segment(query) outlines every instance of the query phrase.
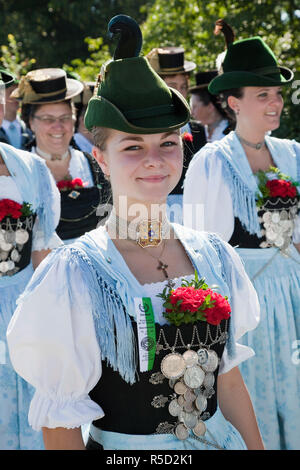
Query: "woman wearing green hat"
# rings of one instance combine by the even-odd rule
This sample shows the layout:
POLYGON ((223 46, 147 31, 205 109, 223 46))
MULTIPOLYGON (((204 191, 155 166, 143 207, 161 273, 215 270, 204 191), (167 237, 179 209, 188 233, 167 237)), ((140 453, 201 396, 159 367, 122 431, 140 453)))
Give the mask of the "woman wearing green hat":
MULTIPOLYGON (((6 338, 6 329, 16 307, 18 297, 22 294, 36 267, 45 258, 52 248, 58 247, 62 243, 55 232, 59 220, 60 208, 60 202, 59 193, 54 181, 45 163, 38 157, 7 144, 0 142, 0 149, 0 450, 7 450, 44 449, 42 433, 34 431, 28 424, 28 414, 30 402, 35 390, 15 372, 10 360, 6 338)), ((0 101, 0 126, 4 115, 5 103, 5 91, 14 81, 14 77, 7 71, 0 70, 0 101)), ((33 326, 28 324, 29 329, 33 326)))
POLYGON ((237 249, 245 264, 246 271, 253 282, 259 297, 262 315, 259 327, 245 336, 244 344, 253 347, 256 357, 241 366, 241 370, 253 401, 263 438, 267 449, 300 449, 300 376, 297 367, 297 350, 300 334, 300 257, 298 252, 300 237, 298 210, 299 198, 297 183, 300 179, 300 145, 294 141, 277 139, 268 134, 279 127, 283 103, 281 88, 292 80, 293 74, 289 69, 279 66, 274 55, 261 38, 256 37, 234 42, 232 36, 228 41, 228 47, 222 66, 222 72, 209 84, 209 92, 219 94, 229 107, 236 120, 236 129, 220 141, 208 145, 196 155, 186 175, 184 204, 204 204, 204 223, 196 228, 215 232, 237 249))
POLYGON ((169 222, 166 216, 166 198, 179 179, 182 167, 182 145, 179 130, 189 119, 189 110, 185 100, 177 91, 169 88, 150 66, 147 60, 139 56, 142 40, 139 26, 130 18, 120 14, 109 22, 109 32, 122 33, 113 60, 101 68, 97 95, 90 100, 85 120, 86 127, 93 132, 96 146, 94 155, 111 184, 114 204, 113 210, 104 227, 100 227, 53 254, 41 267, 22 298, 8 330, 11 357, 17 371, 36 387, 36 393, 30 407, 29 420, 34 429, 43 429, 46 449, 84 449, 80 428, 83 423, 92 422, 87 448, 92 449, 262 449, 262 443, 249 397, 236 366, 253 355, 251 348, 242 347, 236 342, 247 330, 255 328, 259 318, 257 297, 234 250, 217 237, 204 235, 169 222), (165 310, 163 297, 185 295, 181 300, 173 298, 165 310), (23 328, 25 319, 35 325, 34 329, 23 328), (242 304, 247 312, 247 317, 240 314, 242 304), (207 287, 218 284, 218 293, 207 287))

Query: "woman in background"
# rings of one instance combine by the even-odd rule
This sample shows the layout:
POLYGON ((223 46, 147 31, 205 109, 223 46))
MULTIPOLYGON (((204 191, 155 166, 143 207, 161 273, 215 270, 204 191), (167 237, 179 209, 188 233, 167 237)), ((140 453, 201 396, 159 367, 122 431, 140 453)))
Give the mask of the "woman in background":
MULTIPOLYGON (((193 228, 216 232, 234 247, 243 260, 246 270, 258 293, 262 313, 260 325, 255 331, 247 333, 243 342, 255 350, 255 357, 241 365, 241 371, 251 396, 264 441, 267 449, 300 449, 300 381, 299 366, 293 359, 294 349, 300 336, 300 257, 298 252, 300 245, 299 217, 297 218, 299 196, 296 184, 300 181, 300 145, 294 141, 278 139, 267 134, 279 127, 283 103, 281 87, 290 83, 294 75, 289 69, 279 66, 273 53, 260 37, 256 37, 234 42, 227 26, 225 30, 228 47, 222 66, 223 73, 214 78, 208 87, 211 94, 219 94, 236 120, 236 129, 221 140, 208 144, 194 158, 187 173, 185 183, 184 204, 201 205, 204 209, 201 225, 193 228)), ((186 224, 190 226, 190 218, 186 218, 186 224)))
MULTIPOLYGON (((28 417, 29 405, 33 395, 33 388, 16 373, 11 364, 6 341, 6 331, 16 306, 17 299, 23 292, 35 269, 52 249, 62 244, 55 232, 60 217, 60 195, 53 178, 44 161, 35 155, 15 148, 2 142, 0 148, 0 450, 30 449, 43 449, 43 443, 42 434, 32 430, 28 423, 28 417)), ((2 77, 1 86, 0 123, 3 119, 5 103, 5 86, 9 86, 9 72, 5 71, 2 77)), ((29 321, 24 328, 33 328, 29 321)))
POLYGON ((101 202, 107 202, 106 183, 99 167, 90 154, 80 151, 72 146, 72 141, 76 117, 72 98, 76 97, 83 89, 82 83, 75 79, 67 78, 64 70, 55 68, 33 70, 21 79, 18 89, 11 95, 22 101, 23 112, 34 134, 34 140, 30 146, 30 150, 44 159, 56 182, 61 194, 61 213, 60 222, 57 228, 57 233, 64 243, 69 243, 86 232, 96 227, 104 214, 101 213, 101 202))

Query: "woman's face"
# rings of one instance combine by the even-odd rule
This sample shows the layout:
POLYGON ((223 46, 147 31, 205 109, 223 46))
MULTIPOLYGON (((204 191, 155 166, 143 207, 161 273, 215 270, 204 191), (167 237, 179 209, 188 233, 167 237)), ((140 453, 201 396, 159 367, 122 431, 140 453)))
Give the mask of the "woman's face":
POLYGON ((189 82, 189 75, 186 73, 179 73, 179 74, 163 77, 162 77, 168 86, 175 89, 181 93, 184 97, 186 99, 188 94, 189 82))
POLYGON ((251 128, 255 131, 261 131, 265 132, 277 129, 280 124, 280 118, 283 107, 283 101, 281 87, 275 86, 277 87, 243 87, 243 96, 240 98, 229 97, 228 102, 234 111, 238 110, 237 121, 237 126, 242 127, 251 128))
POLYGON ((30 120, 30 124, 31 128, 35 134, 37 145, 41 150, 50 154, 64 154, 67 150, 74 131, 74 117, 72 114, 72 110, 69 104, 64 102, 58 102, 60 103, 55 103, 40 105, 36 111, 35 115, 30 120))
POLYGON ((174 131, 165 133, 144 135, 138 134, 131 134, 111 129, 104 151, 95 146, 92 153, 100 165, 105 175, 109 175, 113 194, 114 205, 119 201, 119 196, 126 196, 128 205, 137 202, 147 205, 165 203, 167 197, 179 180, 182 172, 183 157, 182 150, 182 143, 179 131, 174 131))
POLYGON ((199 121, 204 125, 208 125, 213 124, 215 119, 218 119, 218 114, 213 104, 211 102, 207 105, 204 104, 204 103, 198 95, 193 93, 194 94, 191 94, 190 104, 191 108, 191 113, 194 118, 195 119, 199 121))

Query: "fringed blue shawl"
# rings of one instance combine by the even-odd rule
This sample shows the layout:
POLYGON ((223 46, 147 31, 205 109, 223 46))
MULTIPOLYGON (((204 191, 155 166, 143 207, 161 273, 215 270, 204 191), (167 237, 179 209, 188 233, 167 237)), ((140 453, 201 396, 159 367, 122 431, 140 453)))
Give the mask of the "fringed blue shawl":
POLYGON ((21 194, 23 201, 31 204, 33 211, 37 213, 39 220, 40 226, 45 235, 46 244, 53 234, 59 221, 52 209, 55 198, 60 199, 59 192, 45 163, 41 158, 23 150, 17 150, 13 147, 4 143, 0 143, 0 149, 1 155, 5 163, 21 194))
MULTIPOLYGON (((242 224, 249 233, 261 236, 260 226, 257 215, 256 202, 256 195, 258 191, 257 181, 252 171, 243 148, 235 132, 231 132, 227 136, 220 140, 205 146, 201 153, 207 152, 207 164, 209 159, 209 155, 213 153, 223 161, 223 176, 230 189, 233 203, 233 208, 234 216, 239 218, 242 224)), ((276 166, 284 173, 296 180, 300 181, 300 144, 290 140, 266 136, 265 140, 276 166)))

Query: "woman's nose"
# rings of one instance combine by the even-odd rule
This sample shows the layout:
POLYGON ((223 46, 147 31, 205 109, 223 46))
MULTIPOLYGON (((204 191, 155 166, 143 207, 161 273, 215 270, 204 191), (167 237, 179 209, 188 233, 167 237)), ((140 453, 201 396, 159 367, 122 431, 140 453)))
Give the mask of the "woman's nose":
POLYGON ((159 167, 163 163, 163 159, 161 155, 160 148, 154 147, 153 147, 149 149, 146 156, 146 163, 148 166, 152 166, 159 167))

